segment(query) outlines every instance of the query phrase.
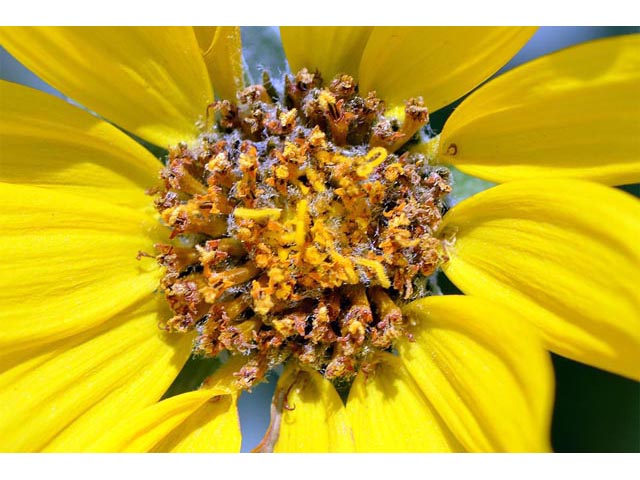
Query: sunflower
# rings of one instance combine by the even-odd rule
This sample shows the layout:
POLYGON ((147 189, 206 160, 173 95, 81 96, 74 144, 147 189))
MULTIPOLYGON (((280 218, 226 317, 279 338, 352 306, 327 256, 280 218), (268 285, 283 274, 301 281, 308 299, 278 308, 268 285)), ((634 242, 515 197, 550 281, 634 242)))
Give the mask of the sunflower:
POLYGON ((548 451, 554 380, 547 350, 631 378, 640 379, 640 298, 635 284, 640 276, 640 205, 634 197, 608 186, 640 181, 637 98, 640 87, 640 36, 632 35, 590 42, 530 62, 482 86, 465 99, 435 137, 426 126, 429 115, 473 90, 503 66, 534 34, 531 28, 282 28, 282 38, 292 73, 279 94, 266 73, 261 85, 244 86, 239 29, 229 27, 147 28, 6 28, 0 35, 3 46, 34 73, 90 111, 37 91, 1 81, 1 252, 0 450, 7 451, 239 451, 241 442, 237 398, 272 371, 281 371, 272 404, 271 424, 257 451, 548 451), (224 361, 196 390, 162 398, 193 352, 224 361), (499 184, 446 210, 445 196, 451 189, 448 170, 442 164, 499 184), (432 276, 440 268, 465 295, 438 295, 432 276), (167 148, 165 166, 143 144, 167 148))

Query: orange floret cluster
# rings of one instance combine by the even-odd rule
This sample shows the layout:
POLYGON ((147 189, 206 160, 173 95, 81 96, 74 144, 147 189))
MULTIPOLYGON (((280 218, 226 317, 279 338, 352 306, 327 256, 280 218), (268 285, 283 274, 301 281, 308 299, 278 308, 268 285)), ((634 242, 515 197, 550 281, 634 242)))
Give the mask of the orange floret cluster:
POLYGON ((167 166, 162 173, 164 185, 155 202, 164 223, 171 229, 172 244, 157 245, 157 260, 167 269, 161 287, 175 315, 165 323, 166 330, 179 332, 196 331, 194 353, 213 357, 226 350, 247 359, 237 376, 239 384, 246 389, 263 378, 268 370, 289 359, 318 370, 329 379, 349 381, 358 370, 365 367, 376 350, 391 350, 394 340, 406 334, 406 321, 398 304, 428 294, 427 280, 444 259, 441 241, 432 236, 441 219, 444 198, 450 190, 447 169, 429 167, 421 155, 401 151, 403 146, 429 119, 420 99, 408 100, 402 125, 384 118, 384 104, 373 92, 362 98, 352 77, 340 75, 325 88, 319 75, 304 70, 285 81, 284 101, 279 103, 269 81, 238 93, 238 103, 216 102, 208 111, 208 125, 196 143, 171 147, 167 166))

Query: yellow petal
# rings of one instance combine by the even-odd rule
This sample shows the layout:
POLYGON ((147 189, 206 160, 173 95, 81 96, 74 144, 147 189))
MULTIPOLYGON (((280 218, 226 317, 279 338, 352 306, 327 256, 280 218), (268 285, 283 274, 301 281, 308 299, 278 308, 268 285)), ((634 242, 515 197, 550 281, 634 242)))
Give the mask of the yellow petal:
MULTIPOLYGON (((122 418, 123 411, 136 411, 157 401, 173 380, 189 355, 191 339, 188 335, 170 335, 157 328, 160 319, 157 299, 150 299, 137 308, 130 308, 104 323, 76 336, 33 349, 18 355, 2 353, 0 359, 0 451, 34 451, 43 449, 51 451, 80 451, 101 432, 109 429, 122 418)), ((23 319, 14 316, 14 321, 23 319)))
POLYGON ((461 447, 405 369, 399 358, 386 353, 381 355, 373 373, 359 373, 350 390, 346 408, 353 431, 356 449, 360 452, 442 452, 461 451, 461 447))
POLYGON ((391 106, 399 106, 412 97, 422 96, 428 109, 433 112, 463 96, 492 75, 511 59, 524 45, 535 32, 535 28, 522 27, 375 27, 364 51, 360 67, 360 90, 365 93, 373 90, 391 106))
POLYGON ((88 446, 85 450, 104 452, 145 452, 149 451, 162 452, 239 452, 241 443, 240 429, 237 408, 237 393, 230 387, 235 377, 224 367, 213 375, 214 379, 213 385, 206 384, 199 390, 178 395, 150 406, 131 415, 126 414, 117 425, 97 436, 96 441, 88 446), (227 387, 221 387, 219 383, 224 383, 227 387))
MULTIPOLYGON (((243 358, 235 357, 226 362, 212 375, 205 380, 200 388, 209 392, 207 400, 196 410, 153 447, 153 452, 225 452, 236 453, 240 451, 242 441, 237 403, 239 396, 235 382, 236 378, 233 373, 239 370, 243 364, 243 358)), ((151 407, 157 412, 163 411, 158 407, 151 407)), ((128 426, 125 430, 130 435, 128 426)))
POLYGON ((236 93, 243 88, 242 46, 240 28, 232 26, 215 26, 213 27, 193 27, 205 62, 214 91, 221 99, 236 100, 236 93))
POLYGON ((353 451, 353 441, 345 409, 341 399, 331 383, 316 372, 299 370, 291 366, 287 366, 278 382, 274 396, 271 422, 268 432, 257 450, 262 451, 289 452, 344 452, 353 451))
POLYGON ((640 378, 640 291, 636 282, 640 275, 640 201, 623 192, 588 182, 567 180, 534 180, 507 183, 483 192, 457 205, 444 216, 443 232, 457 232, 455 243, 450 250, 451 261, 443 267, 447 275, 463 292, 489 299, 493 303, 508 306, 539 327, 550 349, 569 358, 633 378, 640 378))
POLYGON ((119 423, 112 429, 105 431, 105 435, 87 447, 85 451, 98 452, 181 452, 185 453, 218 452, 239 452, 241 441, 235 395, 218 395, 214 392, 200 390, 182 394, 162 401, 143 410, 119 423))
POLYGON ((567 49, 530 62, 488 83, 463 102, 446 122, 441 138, 441 161, 452 164, 466 173, 496 182, 502 182, 516 179, 569 177, 587 179, 611 185, 640 182, 640 35, 630 35, 595 41, 567 49))
POLYGON ((156 184, 161 164, 145 149, 115 127, 64 101, 33 89, 0 80, 0 164, 0 182, 29 185, 59 189, 84 197, 102 200, 135 208, 148 208, 151 204, 150 197, 144 193, 146 189, 156 184))
POLYGON ((170 452, 236 452, 240 450, 241 439, 237 408, 237 393, 233 383, 235 378, 232 373, 238 362, 232 362, 225 365, 203 383, 200 390, 186 393, 169 398, 124 418, 112 428, 95 437, 95 441, 86 447, 87 451, 108 452, 170 452))
POLYGON ((181 453, 198 452, 223 452, 236 453, 240 451, 241 445, 241 436, 237 406, 237 397, 233 395, 222 395, 209 400, 191 415, 163 441, 155 446, 153 451, 160 452, 177 452, 181 453))
POLYGON ((150 294, 157 288, 160 272, 152 259, 135 260, 139 250, 153 251, 151 235, 158 224, 154 219, 137 211, 49 189, 0 183, 0 223, 2 227, 0 246, 3 260, 0 264, 0 350, 4 353, 30 348, 87 330, 107 320, 117 313, 150 294))
POLYGON ((362 54, 373 27, 352 27, 306 26, 304 27, 281 27, 280 31, 285 52, 292 72, 296 72, 305 67, 312 72, 318 69, 327 83, 337 74, 346 73, 356 77, 362 54))
POLYGON ((193 30, 187 27, 10 27, 0 31, 0 40, 3 46, 24 65, 54 87, 91 110, 144 139, 163 147, 193 138, 197 133, 196 122, 205 115, 207 106, 213 98, 207 71, 193 30))
POLYGON ((535 332, 528 323, 521 321, 515 313, 478 298, 462 296, 427 297, 406 306, 405 312, 416 325, 414 333, 415 342, 404 341, 399 344, 400 357, 410 373, 436 411, 465 448, 471 451, 521 451, 528 452, 548 450, 553 396, 553 376, 550 360, 535 332))

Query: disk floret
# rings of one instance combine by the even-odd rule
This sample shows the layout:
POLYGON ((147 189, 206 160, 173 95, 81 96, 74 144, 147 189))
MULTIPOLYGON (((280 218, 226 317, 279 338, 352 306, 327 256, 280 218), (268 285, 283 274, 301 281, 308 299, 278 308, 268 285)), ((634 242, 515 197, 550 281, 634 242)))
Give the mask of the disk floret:
POLYGON ((270 369, 289 359, 317 370, 331 380, 348 382, 358 370, 367 366, 376 351, 391 349, 395 340, 407 334, 407 323, 399 304, 429 294, 426 280, 445 259, 440 239, 433 237, 442 215, 444 197, 450 191, 448 170, 428 166, 423 156, 400 150, 429 119, 421 99, 408 100, 402 124, 384 117, 384 103, 372 92, 360 97, 352 77, 340 74, 325 87, 320 75, 303 70, 294 77, 285 79, 284 100, 280 103, 267 75, 262 85, 250 86, 238 94, 238 104, 220 100, 209 107, 206 125, 196 143, 171 147, 166 168, 161 172, 164 185, 155 202, 163 222, 170 228, 173 243, 156 245, 158 262, 167 268, 161 286, 174 315, 163 327, 172 332, 196 331, 194 353, 212 357, 226 350, 247 359, 237 375, 240 386, 248 389, 270 369))

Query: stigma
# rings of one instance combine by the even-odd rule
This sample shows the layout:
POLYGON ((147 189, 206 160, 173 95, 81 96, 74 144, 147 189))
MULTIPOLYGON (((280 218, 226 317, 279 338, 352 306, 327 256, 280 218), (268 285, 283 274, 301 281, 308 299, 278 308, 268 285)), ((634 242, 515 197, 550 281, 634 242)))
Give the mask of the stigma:
POLYGON ((434 234, 441 220, 446 195, 451 191, 447 169, 430 166, 422 155, 409 152, 405 147, 428 122, 428 113, 420 98, 407 100, 403 121, 385 117, 385 103, 372 92, 360 97, 354 78, 341 74, 325 85, 319 73, 303 70, 293 77, 286 76, 282 98, 278 96, 266 74, 261 85, 250 86, 237 94, 237 102, 220 101, 210 105, 198 141, 171 146, 155 205, 169 231, 170 242, 156 245, 158 262, 166 269, 160 286, 174 314, 161 327, 173 333, 195 332, 194 354, 213 358, 225 351, 244 359, 242 368, 236 374, 239 386, 248 389, 278 365, 289 360, 318 371, 333 382, 349 382, 357 372, 368 367, 377 351, 392 351, 395 340, 411 334, 401 308, 405 302, 431 294, 428 279, 446 259, 442 243, 434 234))

